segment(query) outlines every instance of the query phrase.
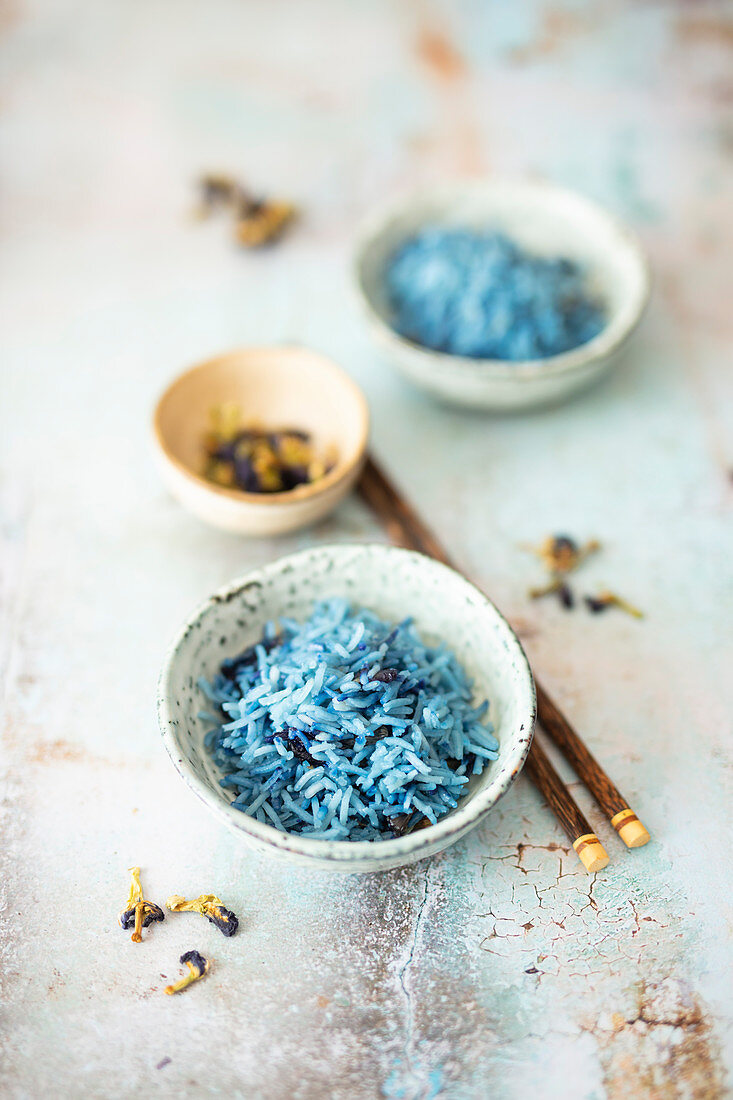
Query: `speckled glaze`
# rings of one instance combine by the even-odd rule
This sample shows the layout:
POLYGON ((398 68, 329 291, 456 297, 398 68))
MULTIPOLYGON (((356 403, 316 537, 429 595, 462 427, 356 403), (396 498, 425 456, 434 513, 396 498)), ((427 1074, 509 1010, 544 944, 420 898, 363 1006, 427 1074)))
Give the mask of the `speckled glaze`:
POLYGON ((634 236, 598 205, 574 192, 545 183, 512 181, 474 181, 443 186, 414 194, 375 215, 363 233, 356 248, 354 278, 358 297, 371 334, 387 360, 412 382, 450 404, 480 409, 508 411, 558 402, 591 383, 618 362, 621 351, 643 314, 649 295, 649 273, 643 253, 634 236), (539 360, 513 362, 465 357, 433 351, 402 338, 391 326, 391 310, 385 294, 383 274, 388 257, 400 243, 427 223, 497 228, 538 254, 564 255, 580 261, 589 268, 591 287, 606 301, 609 322, 595 338, 569 352, 539 360))
POLYGON ((223 823, 260 850, 319 867, 350 872, 385 870, 432 855, 460 838, 481 821, 514 781, 524 762, 531 742, 536 710, 534 686, 527 659, 514 633, 490 601, 458 573, 421 555, 381 545, 333 546, 315 548, 278 560, 219 590, 189 618, 167 654, 159 682, 158 715, 163 741, 180 776, 223 823), (342 596, 394 622, 412 614, 419 631, 429 640, 445 640, 475 680, 476 699, 487 698, 500 747, 498 759, 472 780, 468 793, 457 809, 435 825, 402 838, 371 842, 326 841, 281 832, 233 808, 218 783, 219 773, 202 745, 206 726, 196 717, 206 702, 197 686, 198 677, 212 678, 224 658, 234 656, 259 638, 265 622, 284 614, 303 618, 316 598, 342 596))

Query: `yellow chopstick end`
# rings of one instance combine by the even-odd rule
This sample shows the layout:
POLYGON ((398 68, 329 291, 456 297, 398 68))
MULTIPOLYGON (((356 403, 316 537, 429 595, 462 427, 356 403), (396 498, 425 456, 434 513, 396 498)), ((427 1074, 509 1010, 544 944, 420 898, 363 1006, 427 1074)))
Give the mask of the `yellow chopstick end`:
POLYGON ((618 830, 619 835, 623 842, 630 848, 637 848, 647 844, 650 840, 650 834, 641 822, 637 819, 629 822, 621 826, 618 830))
POLYGON ((626 846, 630 848, 642 847, 650 841, 650 834, 632 810, 628 809, 617 814, 611 819, 611 823, 626 846))
POLYGON ((595 834, 586 834, 573 841, 573 848, 586 869, 590 873, 594 873, 604 868, 609 862, 608 855, 595 834))

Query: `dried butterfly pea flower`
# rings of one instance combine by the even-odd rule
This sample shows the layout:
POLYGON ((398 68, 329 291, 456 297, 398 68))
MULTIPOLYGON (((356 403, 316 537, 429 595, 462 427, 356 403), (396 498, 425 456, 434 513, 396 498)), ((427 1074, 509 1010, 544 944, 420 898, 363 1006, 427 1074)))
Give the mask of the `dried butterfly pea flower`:
POLYGON ((392 816, 389 820, 390 827, 394 837, 400 837, 405 835, 410 831, 410 820, 413 816, 410 812, 398 815, 392 816))
POLYGON ((391 683, 398 679, 400 675, 399 669, 389 668, 381 669, 369 678, 373 681, 387 683, 391 683))
POLYGON ((296 732, 294 736, 291 731, 284 731, 285 741, 286 746, 294 755, 296 759, 302 762, 308 762, 311 766, 318 767, 320 762, 313 757, 301 736, 296 732))
POLYGON ((537 588, 533 588, 529 590, 529 595, 531 599, 537 599, 548 595, 557 594, 559 600, 562 606, 567 609, 572 609, 575 602, 574 594, 568 584, 556 577, 550 584, 537 588))
POLYGON ((260 200, 241 204, 235 228, 235 235, 238 242, 248 248, 259 247, 277 240, 296 216, 297 212, 295 205, 283 200, 260 200))
POLYGON ((235 220, 235 236, 238 242, 246 247, 258 247, 277 240, 297 214, 297 208, 290 202, 279 199, 256 198, 234 178, 226 175, 208 174, 200 180, 201 213, 204 217, 217 208, 231 211, 235 220))
POLYGON ((258 428, 242 428, 240 408, 235 404, 227 403, 212 408, 210 412, 210 429, 203 438, 205 457, 204 475, 211 481, 226 488, 238 488, 247 492, 266 493, 288 491, 301 484, 312 483, 327 473, 330 466, 322 457, 315 454, 308 433, 290 428, 279 431, 265 431, 258 428))
POLYGON ((226 175, 207 174, 200 181, 200 191, 203 213, 208 213, 210 209, 219 206, 230 206, 241 200, 241 191, 240 186, 234 178, 226 175))
POLYGON ((575 598, 572 589, 566 584, 564 583, 560 585, 558 592, 558 596, 561 604, 565 609, 569 610, 573 608, 575 603, 575 598))
POLYGON ((152 923, 165 920, 165 915, 162 909, 155 904, 144 899, 140 881, 140 867, 134 867, 129 869, 131 876, 131 886, 126 908, 121 913, 119 917, 119 924, 125 930, 134 929, 131 938, 133 942, 139 943, 142 939, 141 931, 152 923))
POLYGON ((180 958, 180 963, 188 967, 189 973, 177 982, 167 986, 163 992, 170 995, 178 993, 184 990, 190 985, 204 976, 210 967, 209 961, 198 952, 193 950, 183 954, 180 958))
POLYGON ((190 901, 179 895, 172 895, 166 902, 167 908, 175 912, 191 911, 201 913, 222 932, 225 936, 230 937, 234 935, 238 927, 238 919, 233 912, 225 908, 222 902, 217 896, 210 894, 200 896, 190 901))
POLYGON ((430 822, 426 817, 421 815, 415 811, 411 811, 400 815, 392 816, 389 820, 390 827, 394 837, 398 838, 429 826, 430 822))
POLYGON ((385 737, 392 736, 394 732, 393 728, 383 725, 376 728, 373 733, 366 736, 365 741, 366 744, 373 744, 385 737))
POLYGON ((212 434, 217 444, 222 444, 233 441, 240 436, 241 418, 240 406, 234 402, 222 402, 210 408, 209 418, 212 434))
POLYGON ((620 597, 608 591, 603 591, 597 597, 591 596, 585 596, 584 600, 587 606, 592 613, 600 613, 613 606, 617 607, 633 617, 640 619, 643 618, 643 613, 636 607, 620 597))
POLYGON ((546 537, 535 551, 550 572, 555 573, 566 573, 574 570, 591 554, 600 549, 600 543, 596 540, 591 540, 583 546, 579 546, 575 540, 566 535, 555 535, 546 537))

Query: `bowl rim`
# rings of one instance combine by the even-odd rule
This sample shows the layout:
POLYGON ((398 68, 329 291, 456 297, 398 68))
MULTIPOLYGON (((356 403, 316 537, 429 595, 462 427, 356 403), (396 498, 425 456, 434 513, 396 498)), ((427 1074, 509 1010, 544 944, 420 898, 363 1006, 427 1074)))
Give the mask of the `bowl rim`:
POLYGON ((651 271, 648 258, 637 235, 623 222, 602 205, 580 192, 548 181, 521 177, 503 177, 449 182, 421 187, 383 204, 364 221, 352 252, 352 282, 363 313, 380 340, 400 356, 409 356, 416 368, 438 372, 446 370, 474 379, 478 376, 490 381, 534 382, 541 378, 555 377, 584 370, 619 350, 637 326, 647 306, 651 291, 651 271), (603 221, 632 257, 639 275, 639 290, 625 323, 607 323, 596 336, 572 349, 552 356, 518 361, 464 356, 431 349, 402 336, 386 322, 374 304, 363 280, 363 266, 367 251, 384 233, 392 221, 414 206, 430 201, 448 203, 452 197, 503 191, 510 189, 540 198, 550 196, 574 204, 603 221))
POLYGON ((221 822, 231 829, 284 852, 316 860, 366 866, 414 857, 425 849, 436 850, 458 839, 481 821, 511 786, 524 765, 532 742, 537 711, 536 690, 528 658, 515 632, 490 599, 475 585, 459 572, 421 553, 379 543, 339 543, 313 547, 276 559, 219 588, 190 614, 169 645, 165 655, 157 686, 157 717, 162 740, 176 770, 186 784, 221 822), (372 841, 333 841, 281 831, 234 808, 202 779, 179 746, 177 739, 177 725, 170 703, 170 682, 180 646, 190 631, 204 619, 209 611, 223 601, 228 601, 262 578, 285 569, 306 565, 313 555, 325 552, 337 557, 364 551, 412 557, 416 568, 429 567, 459 580, 475 593, 503 637, 505 647, 518 661, 520 690, 526 693, 520 704, 526 711, 525 724, 514 735, 514 741, 501 768, 488 785, 434 824, 403 837, 372 841))
POLYGON ((331 358, 304 345, 292 343, 277 343, 270 345, 255 345, 238 347, 215 355, 196 363, 173 377, 156 400, 151 423, 153 439, 160 455, 180 474, 200 489, 233 503, 270 507, 308 500, 334 488, 353 475, 363 461, 367 449, 370 427, 370 414, 368 402, 362 389, 348 373, 331 358), (304 353, 318 361, 320 366, 339 379, 350 392, 360 412, 360 429, 349 458, 343 459, 339 456, 331 470, 314 482, 297 486, 293 489, 270 493, 255 493, 216 485, 172 454, 161 425, 163 406, 174 389, 187 378, 197 373, 203 373, 225 360, 264 353, 280 353, 288 356, 304 353))

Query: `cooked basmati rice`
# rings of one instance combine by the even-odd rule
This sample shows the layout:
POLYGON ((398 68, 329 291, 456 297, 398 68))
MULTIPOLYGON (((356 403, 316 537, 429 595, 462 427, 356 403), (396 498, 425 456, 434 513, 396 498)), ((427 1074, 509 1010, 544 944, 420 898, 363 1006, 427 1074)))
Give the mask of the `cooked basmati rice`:
MULTIPOLYGON (((471 777, 498 756, 498 743, 485 717, 489 702, 472 706, 472 683, 453 653, 445 645, 426 646, 408 618, 394 627, 366 609, 352 610, 345 599, 318 600, 304 624, 287 617, 266 625, 261 641, 233 659, 225 660, 212 683, 200 679, 200 687, 226 719, 206 734, 205 745, 225 774, 220 785, 236 793, 232 806, 278 829, 333 840, 374 840, 402 834, 423 823, 433 823, 456 806, 471 777)), ((207 722, 220 720, 201 714, 207 722)))

